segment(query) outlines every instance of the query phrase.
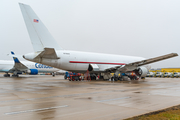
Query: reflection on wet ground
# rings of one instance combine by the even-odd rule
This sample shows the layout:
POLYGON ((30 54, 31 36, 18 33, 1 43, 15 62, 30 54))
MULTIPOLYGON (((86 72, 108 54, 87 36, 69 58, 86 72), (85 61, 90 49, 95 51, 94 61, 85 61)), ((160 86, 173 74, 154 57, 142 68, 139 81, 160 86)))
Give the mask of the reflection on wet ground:
POLYGON ((50 120, 69 119, 77 120, 82 119, 94 120, 95 119, 99 120, 100 119, 122 119, 142 114, 176 105, 180 104, 180 78, 147 78, 146 80, 117 82, 105 81, 74 81, 74 82, 63 79, 63 76, 58 76, 54 77, 50 76, 33 76, 25 75, 18 78, 4 78, 1 74, 0 77, 0 118, 8 120, 17 119, 27 120, 38 119, 44 120, 46 119, 50 120))

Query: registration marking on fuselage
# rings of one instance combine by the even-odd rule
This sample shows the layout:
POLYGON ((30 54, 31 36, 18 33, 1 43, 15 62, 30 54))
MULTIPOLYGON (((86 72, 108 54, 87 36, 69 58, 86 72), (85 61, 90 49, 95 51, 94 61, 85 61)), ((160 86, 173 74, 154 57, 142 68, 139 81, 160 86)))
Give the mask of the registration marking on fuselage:
POLYGON ((58 106, 46 108, 35 109, 29 110, 20 111, 14 112, 9 112, 3 114, 7 115, 20 114, 22 113, 33 112, 45 110, 47 110, 59 108, 68 107, 68 105, 64 105, 62 106, 58 106))

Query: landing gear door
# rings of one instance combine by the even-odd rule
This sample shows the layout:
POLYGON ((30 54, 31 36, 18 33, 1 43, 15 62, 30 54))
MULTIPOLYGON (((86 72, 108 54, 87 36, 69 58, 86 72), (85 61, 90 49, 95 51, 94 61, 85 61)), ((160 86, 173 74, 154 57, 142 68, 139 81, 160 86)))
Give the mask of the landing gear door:
POLYGON ((99 71, 99 68, 97 64, 89 64, 89 66, 88 70, 91 71, 99 71))

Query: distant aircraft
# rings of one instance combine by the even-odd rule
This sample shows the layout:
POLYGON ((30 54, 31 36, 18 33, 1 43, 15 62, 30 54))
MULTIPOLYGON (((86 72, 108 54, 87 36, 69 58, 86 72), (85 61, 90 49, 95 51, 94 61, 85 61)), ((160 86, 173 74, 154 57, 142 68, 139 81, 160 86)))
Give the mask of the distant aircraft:
POLYGON ((31 75, 37 75, 39 73, 53 73, 58 71, 61 69, 57 69, 52 67, 37 63, 26 61, 22 61, 20 62, 18 58, 14 56, 14 54, 15 53, 11 52, 13 56, 14 61, 0 60, 0 72, 5 72, 4 77, 10 77, 10 74, 8 73, 13 73, 12 77, 17 77, 20 75, 18 74, 23 74, 23 73, 31 75))
POLYGON ((27 60, 43 64, 61 69, 73 72, 80 72, 82 73, 88 71, 91 73, 101 73, 101 77, 105 79, 110 79, 110 73, 113 72, 115 77, 120 73, 124 73, 133 72, 140 77, 143 78, 147 75, 148 71, 148 67, 143 66, 145 65, 166 59, 174 57, 179 55, 177 53, 173 53, 149 59, 146 59, 142 57, 129 56, 121 55, 115 55, 98 53, 84 52, 65 50, 61 47, 58 44, 51 35, 47 29, 39 18, 34 12, 30 6, 20 3, 20 6, 25 23, 32 43, 35 52, 23 55, 23 57, 27 60))

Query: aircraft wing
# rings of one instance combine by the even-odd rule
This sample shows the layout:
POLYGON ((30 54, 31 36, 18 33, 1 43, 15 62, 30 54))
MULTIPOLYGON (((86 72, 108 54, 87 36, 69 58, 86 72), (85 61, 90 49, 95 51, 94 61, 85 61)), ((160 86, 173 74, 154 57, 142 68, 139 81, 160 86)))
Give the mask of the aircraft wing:
POLYGON ((1 69, 0 72, 9 72, 9 70, 5 69, 1 69))
POLYGON ((111 72, 115 72, 117 70, 121 72, 133 71, 133 70, 137 69, 137 67, 145 65, 156 62, 170 58, 178 56, 178 54, 176 53, 173 53, 169 54, 153 58, 147 59, 144 60, 131 63, 119 66, 117 66, 113 68, 106 69, 107 73, 108 71, 111 72))

